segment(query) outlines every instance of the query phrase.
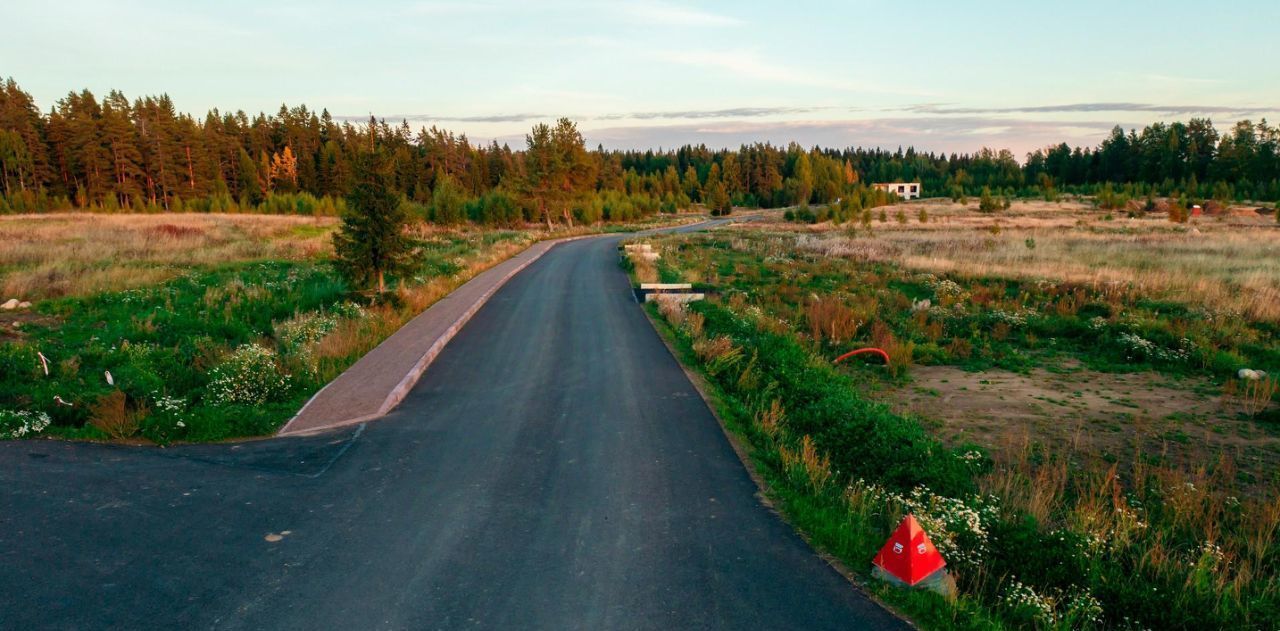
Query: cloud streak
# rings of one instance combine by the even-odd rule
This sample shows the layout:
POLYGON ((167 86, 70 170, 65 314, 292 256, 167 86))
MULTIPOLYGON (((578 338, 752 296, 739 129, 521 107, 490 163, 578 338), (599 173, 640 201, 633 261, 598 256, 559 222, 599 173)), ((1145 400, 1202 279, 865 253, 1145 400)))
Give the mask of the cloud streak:
MULTIPOLYGON (((594 116, 568 116, 579 121, 664 120, 739 119, 761 118, 765 117, 810 114, 827 111, 857 111, 853 108, 822 106, 778 106, 774 107, 741 107, 718 109, 702 109, 608 113, 594 116)), ((380 116, 376 118, 390 120, 454 122, 496 123, 517 122, 529 122, 554 118, 560 115, 536 113, 497 113, 499 114, 462 116, 421 114, 400 114, 380 116)), ((333 118, 340 121, 365 122, 369 115, 340 115, 333 118)))
POLYGON ((1029 121, 987 116, 937 116, 818 121, 734 121, 646 126, 620 126, 584 129, 584 136, 590 145, 601 144, 608 148, 635 149, 653 147, 672 147, 688 144, 733 148, 745 143, 764 142, 783 144, 794 141, 806 146, 842 147, 847 146, 880 147, 891 149, 908 146, 935 152, 972 152, 985 146, 1010 149, 1017 155, 1052 144, 1065 141, 1071 144, 1094 145, 1101 141, 1111 127, 1111 123, 1066 121, 1029 121))
POLYGON ((622 120, 627 119, 646 120, 703 119, 730 118, 752 118, 813 113, 842 108, 811 106, 782 106, 778 107, 741 107, 720 109, 659 111, 607 114, 595 117, 595 120, 622 120))
POLYGON ((953 107, 947 104, 924 104, 905 107, 898 111, 937 115, 1031 114, 1038 113, 1078 113, 1139 112, 1166 115, 1216 114, 1237 115, 1241 116, 1269 112, 1280 111, 1280 107, 1240 106, 1179 105, 1138 103, 1130 102, 1086 102, 1080 103, 1011 107, 953 107))
MULTIPOLYGON (((1036 122, 1013 117, 1019 114, 1083 114, 1134 113, 1176 116, 1217 114, 1229 117, 1242 117, 1280 111, 1280 107, 1242 106, 1174 105, 1124 102, 1094 102, 1012 107, 958 107, 943 103, 913 105, 873 110, 887 114, 904 114, 912 117, 899 119, 932 125, 948 120, 968 121, 981 116, 988 128, 993 125, 1032 124, 1036 122)), ((521 123, 552 119, 564 115, 581 122, 660 121, 747 120, 777 117, 808 118, 830 118, 830 113, 869 111, 849 106, 743 106, 727 108, 619 112, 590 115, 531 113, 500 113, 476 115, 399 114, 377 117, 381 119, 419 122, 470 123, 521 123)), ((335 119, 363 123, 369 115, 339 115, 335 119)), ((1071 123, 1077 126, 1103 126, 1103 121, 1071 123)), ((1108 128, 1114 123, 1109 120, 1105 122, 1108 128)), ((881 120, 896 120, 890 116, 881 120)))
MULTIPOLYGON (((568 117, 578 120, 589 145, 602 144, 608 148, 635 149, 704 144, 711 147, 734 147, 755 142, 785 144, 794 141, 804 145, 885 147, 914 146, 922 150, 946 152, 972 152, 983 147, 1008 148, 1018 155, 1059 142, 1093 147, 1116 125, 1141 128, 1154 115, 1219 114, 1228 119, 1277 110, 1273 108, 1152 104, 1124 102, 1098 102, 1016 107, 959 107, 942 103, 862 110, 845 106, 746 106, 729 108, 639 111, 568 117), (1118 121, 1115 116, 1092 116, 1073 121, 1073 114, 1117 114, 1133 114, 1118 121), (867 112, 866 118, 839 118, 849 112, 867 112)), ((386 117, 388 121, 404 119, 427 124, 443 122, 500 124, 489 131, 500 141, 523 142, 523 137, 501 123, 526 123, 549 120, 553 115, 529 113, 458 116, 407 115, 386 117)), ((367 121, 367 115, 336 117, 355 122, 367 121)))

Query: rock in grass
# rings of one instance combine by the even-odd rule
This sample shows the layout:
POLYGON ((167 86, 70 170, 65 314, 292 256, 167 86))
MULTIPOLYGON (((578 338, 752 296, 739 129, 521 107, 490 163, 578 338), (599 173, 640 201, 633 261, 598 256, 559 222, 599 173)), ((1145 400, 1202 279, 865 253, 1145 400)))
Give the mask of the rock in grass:
POLYGON ((1264 371, 1245 368, 1241 368, 1237 374, 1238 378, 1244 380, 1257 381, 1265 378, 1268 374, 1264 371))
POLYGON ((7 310, 12 310, 18 308, 20 304, 19 300, 15 298, 11 298, 2 304, 0 304, 0 308, 7 310))

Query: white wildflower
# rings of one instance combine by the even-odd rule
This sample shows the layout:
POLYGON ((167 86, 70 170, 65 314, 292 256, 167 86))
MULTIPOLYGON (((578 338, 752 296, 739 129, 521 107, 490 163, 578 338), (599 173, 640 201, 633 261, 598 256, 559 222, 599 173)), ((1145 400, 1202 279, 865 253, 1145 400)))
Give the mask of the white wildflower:
POLYGON ((226 361, 213 369, 207 395, 216 404, 261 404, 278 398, 286 392, 290 383, 290 375, 281 373, 276 363, 275 352, 254 343, 239 347, 226 361))
POLYGON ((47 413, 22 410, 18 411, 8 410, 0 410, 0 439, 16 439, 40 433, 51 424, 51 420, 47 413))

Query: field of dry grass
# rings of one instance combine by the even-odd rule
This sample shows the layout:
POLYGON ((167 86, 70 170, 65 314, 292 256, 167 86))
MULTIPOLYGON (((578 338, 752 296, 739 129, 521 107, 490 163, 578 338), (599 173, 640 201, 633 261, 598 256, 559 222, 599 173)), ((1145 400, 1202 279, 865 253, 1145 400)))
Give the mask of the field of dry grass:
POLYGON ((119 215, 80 213, 0 216, 0 297, 32 301, 57 297, 134 288, 165 281, 191 268, 254 260, 302 260, 328 256, 332 253, 329 235, 338 222, 333 218, 268 215, 201 215, 197 214, 119 215))
MULTIPOLYGON (((1234 311, 1258 320, 1280 321, 1280 232, 1273 218, 1242 208, 1221 217, 1200 217, 1187 224, 1174 224, 1159 216, 1128 218, 1123 213, 1097 210, 1078 202, 1015 202, 1009 211, 979 214, 974 207, 931 200, 886 207, 887 222, 873 222, 871 229, 850 231, 827 224, 791 226, 796 230, 813 236, 800 244, 803 249, 858 260, 887 262, 922 271, 1008 278, 1040 278, 1098 285, 1121 282, 1137 293, 1194 302, 1217 310, 1234 311), (927 222, 920 222, 920 210, 925 209, 927 222), (896 221, 900 209, 907 222, 896 221)), ((779 224, 763 224, 758 228, 778 230, 779 224)))
MULTIPOLYGON (((1280 232, 1273 216, 1260 215, 1251 208, 1232 208, 1222 215, 1198 217, 1187 224, 1173 224, 1160 214, 1131 217, 1125 212, 1099 210, 1084 202, 1016 201, 1008 211, 979 213, 974 203, 963 205, 946 200, 925 200, 885 207, 885 219, 864 227, 769 222, 750 225, 753 231, 798 233, 795 249, 836 259, 888 264, 917 271, 973 278, 1042 279, 1080 284, 1097 289, 1114 288, 1128 295, 1185 303, 1214 314, 1272 324, 1280 321, 1280 232)), ((899 406, 935 420, 939 434, 955 445, 971 439, 1000 451, 1025 439, 1052 445, 1076 445, 1085 452, 1117 454, 1136 449, 1193 465, 1207 454, 1229 456, 1261 486, 1267 487, 1280 456, 1280 433, 1239 417, 1239 401, 1221 393, 1221 385, 1194 379, 1171 380, 1151 373, 1112 374, 1067 365, 1050 372, 1038 368, 1025 374, 995 369, 975 373, 948 366, 929 366, 913 371, 913 383, 890 394, 899 406)))

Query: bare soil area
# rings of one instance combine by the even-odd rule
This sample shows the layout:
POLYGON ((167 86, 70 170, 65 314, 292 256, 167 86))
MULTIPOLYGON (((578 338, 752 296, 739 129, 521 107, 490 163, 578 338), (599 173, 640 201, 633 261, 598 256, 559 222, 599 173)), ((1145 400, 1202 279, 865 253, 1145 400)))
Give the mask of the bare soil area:
POLYGON ((26 336, 23 327, 34 325, 48 326, 56 323, 58 319, 26 310, 15 310, 13 311, 0 311, 0 343, 19 340, 26 336))
POLYGON ((975 443, 1001 450, 1025 449, 1030 444, 1068 446, 1076 459, 1131 460, 1136 453, 1193 469, 1217 456, 1230 457, 1240 471, 1241 481, 1260 490, 1280 471, 1280 434, 1264 425, 1240 416, 1237 404, 1221 397, 1216 386, 1206 380, 1193 378, 1174 379, 1153 373, 1100 373, 1073 364, 1059 370, 1034 369, 1026 375, 1003 370, 972 372, 948 366, 919 366, 912 369, 912 383, 892 394, 896 408, 914 413, 934 423, 941 436, 952 444, 975 443))

